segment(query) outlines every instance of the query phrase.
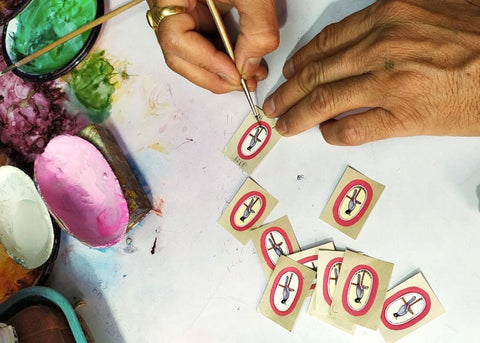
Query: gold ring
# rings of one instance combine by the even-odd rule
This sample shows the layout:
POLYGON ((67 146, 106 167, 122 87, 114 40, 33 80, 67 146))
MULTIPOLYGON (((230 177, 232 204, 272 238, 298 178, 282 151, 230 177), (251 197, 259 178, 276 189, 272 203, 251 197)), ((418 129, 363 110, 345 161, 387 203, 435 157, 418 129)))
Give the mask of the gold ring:
POLYGON ((146 14, 147 19, 149 26, 156 31, 160 23, 165 17, 186 12, 187 8, 180 6, 168 6, 163 8, 155 7, 148 10, 146 14))

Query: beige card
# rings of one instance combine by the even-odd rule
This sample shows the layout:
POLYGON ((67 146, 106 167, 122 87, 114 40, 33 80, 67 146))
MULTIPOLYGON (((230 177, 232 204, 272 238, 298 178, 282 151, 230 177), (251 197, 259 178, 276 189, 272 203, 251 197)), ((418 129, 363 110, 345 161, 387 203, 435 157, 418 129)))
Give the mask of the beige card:
POLYGON ((291 331, 293 327, 304 300, 315 276, 315 271, 304 266, 287 257, 282 255, 279 258, 275 268, 270 278, 257 310, 262 314, 287 329, 291 331))
POLYGON ((349 251, 345 251, 340 272, 330 308, 330 316, 338 321, 354 323, 371 329, 376 330, 380 323, 380 315, 393 268, 393 264, 364 255, 349 251))
POLYGON ((379 329, 385 341, 389 343, 397 341, 413 331, 428 323, 445 312, 441 304, 421 272, 417 274, 392 289, 388 291, 381 314, 381 323, 379 329))
POLYGON ((250 178, 248 178, 224 211, 218 221, 222 226, 240 241, 244 245, 250 240, 250 229, 261 225, 265 219, 277 204, 278 200, 276 199, 254 181, 250 178))
POLYGON ((336 228, 352 238, 356 239, 369 215, 383 191, 385 187, 360 173, 351 167, 347 167, 345 171, 320 217, 322 220, 336 228))
POLYGON ((317 267, 317 285, 313 293, 308 309, 308 313, 313 316, 350 334, 354 334, 356 327, 356 325, 350 322, 344 322, 336 320, 329 315, 330 306, 340 272, 344 253, 343 251, 331 251, 321 250, 318 252, 317 267))
MULTIPOLYGON (((320 249, 325 250, 335 250, 335 247, 332 241, 319 246, 304 250, 288 255, 288 257, 305 266, 317 272, 317 266, 318 254, 320 249)), ((310 288, 309 296, 312 295, 316 286, 316 282, 317 276, 313 282, 310 288)))
POLYGON ((250 111, 244 121, 224 149, 223 153, 248 174, 251 174, 256 167, 271 150, 281 137, 278 133, 275 127, 276 120, 265 117, 263 110, 257 107, 260 123, 250 111))
POLYGON ((268 280, 279 258, 282 255, 289 255, 300 250, 297 240, 290 222, 287 216, 285 216, 277 220, 266 225, 260 227, 251 231, 251 237, 255 247, 263 269, 268 280))

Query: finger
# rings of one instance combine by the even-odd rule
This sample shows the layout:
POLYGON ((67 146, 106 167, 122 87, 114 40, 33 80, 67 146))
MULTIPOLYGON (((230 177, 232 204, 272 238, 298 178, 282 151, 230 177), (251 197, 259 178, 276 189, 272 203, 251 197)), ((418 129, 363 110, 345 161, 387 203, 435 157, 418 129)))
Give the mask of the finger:
POLYGON ((375 17, 371 15, 372 5, 347 17, 341 21, 327 26, 311 41, 292 56, 285 64, 283 68, 283 74, 288 79, 292 77, 297 72, 303 69, 308 63, 331 55, 347 46, 353 45, 367 35, 374 26, 375 22, 375 17))
MULTIPOLYGON (((241 86, 234 86, 216 73, 209 72, 203 68, 188 62, 175 55, 168 56, 168 64, 171 69, 197 85, 218 94, 230 92, 236 90, 241 90, 241 86)), ((167 56, 165 56, 165 57, 167 61, 167 56)))
POLYGON ((317 87, 307 96, 290 109, 277 120, 276 127, 278 132, 284 136, 292 136, 345 112, 356 109, 366 107, 378 107, 381 100, 381 96, 373 76, 367 74, 336 82, 322 85, 317 87))
POLYGON ((363 62, 363 56, 359 56, 359 51, 362 47, 354 47, 339 53, 320 62, 312 62, 306 65, 301 71, 281 85, 278 89, 267 98, 264 103, 263 110, 268 117, 278 117, 290 109, 290 108, 320 85, 337 81, 355 76, 361 75, 371 71, 374 66, 374 60, 363 62))
POLYGON ((263 57, 277 48, 279 44, 279 31, 276 13, 275 0, 234 0, 233 3, 240 15, 240 33, 237 40, 234 53, 237 67, 242 77, 246 79, 252 78, 258 69, 263 57))
POLYGON ((390 112, 382 108, 374 108, 365 112, 348 116, 338 120, 330 120, 325 122, 320 125, 320 129, 325 140, 330 144, 347 146, 360 145, 369 142, 394 137, 406 136, 419 133, 407 129, 403 124, 401 120, 396 117, 390 112))
MULTIPOLYGON (((230 89, 236 89, 240 87, 240 77, 235 65, 231 59, 226 54, 215 49, 212 43, 196 31, 193 31, 195 27, 195 22, 192 16, 187 13, 166 17, 160 24, 157 31, 157 37, 165 57, 165 61, 171 69, 197 84, 202 84, 206 88, 211 90, 218 89, 218 85, 204 82, 220 78, 226 81, 231 85, 230 89), (216 74, 217 78, 211 76, 202 81, 198 78, 206 76, 204 72, 200 73, 201 69, 212 74, 216 74), (191 64, 199 67, 192 70, 187 69, 191 64), (178 59, 185 61, 189 63, 177 63, 178 59), (197 71, 197 73, 192 72, 193 70, 197 71)), ((221 88, 226 89, 223 85, 221 88)))

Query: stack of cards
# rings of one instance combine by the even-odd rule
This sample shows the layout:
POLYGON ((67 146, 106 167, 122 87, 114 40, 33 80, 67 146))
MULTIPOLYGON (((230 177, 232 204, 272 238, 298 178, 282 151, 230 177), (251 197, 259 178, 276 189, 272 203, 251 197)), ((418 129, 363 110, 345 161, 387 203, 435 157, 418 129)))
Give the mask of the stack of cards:
MULTIPOLYGON (((332 241, 301 252, 291 224, 287 216, 264 225, 264 221, 279 202, 252 179, 248 178, 220 217, 219 223, 243 244, 252 239, 268 282, 258 308, 259 312, 291 331, 306 296, 311 296, 308 310, 309 314, 340 329, 353 334, 357 325, 380 331, 387 342, 394 342, 443 313, 443 308, 421 273, 416 275, 387 292, 394 264, 351 251, 337 251, 332 241)), ((319 218, 355 240, 385 187, 348 166, 319 218)), ((280 137, 274 126, 275 121, 265 117, 259 108, 260 122, 250 113, 224 149, 224 154, 249 175, 273 147, 280 137)))

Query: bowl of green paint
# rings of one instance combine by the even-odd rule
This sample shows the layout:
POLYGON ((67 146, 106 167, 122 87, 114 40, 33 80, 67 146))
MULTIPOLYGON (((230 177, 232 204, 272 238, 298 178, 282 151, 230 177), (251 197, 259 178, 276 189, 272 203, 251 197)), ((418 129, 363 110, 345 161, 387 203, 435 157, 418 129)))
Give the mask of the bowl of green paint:
MULTIPOLYGON (((15 17, 4 26, 2 38, 2 52, 6 63, 10 65, 33 53, 104 14, 104 0, 79 0, 73 1, 45 0, 33 0, 15 17)), ((73 38, 54 49, 38 57, 32 61, 12 71, 17 75, 27 81, 47 81, 55 79, 72 70, 88 53, 96 41, 101 27, 98 26, 73 38)))

